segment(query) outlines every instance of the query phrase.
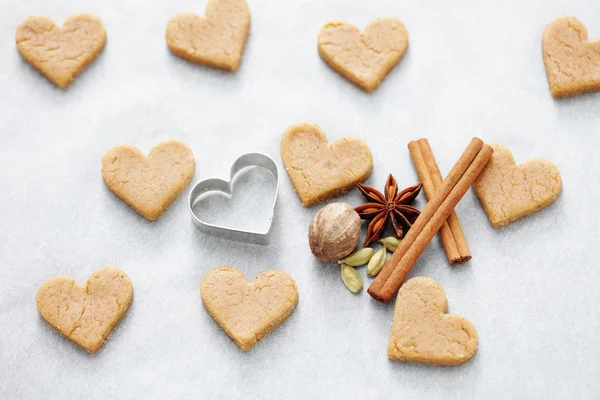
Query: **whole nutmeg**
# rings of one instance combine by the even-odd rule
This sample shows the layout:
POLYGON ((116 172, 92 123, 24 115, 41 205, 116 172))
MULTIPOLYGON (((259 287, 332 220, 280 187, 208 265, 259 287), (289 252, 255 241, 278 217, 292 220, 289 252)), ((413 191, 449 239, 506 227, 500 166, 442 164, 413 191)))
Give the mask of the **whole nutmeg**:
POLYGON ((339 259, 351 253, 356 247, 360 239, 361 229, 360 217, 353 207, 346 203, 337 202, 327 205, 317 212, 309 228, 309 245, 314 256, 320 259, 330 261, 339 259))

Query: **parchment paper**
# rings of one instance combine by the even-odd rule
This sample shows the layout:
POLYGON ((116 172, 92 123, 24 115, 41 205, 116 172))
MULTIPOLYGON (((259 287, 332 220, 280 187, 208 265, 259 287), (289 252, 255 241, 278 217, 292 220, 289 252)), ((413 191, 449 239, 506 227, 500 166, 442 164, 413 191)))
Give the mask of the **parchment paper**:
MULTIPOLYGON (((165 23, 178 12, 204 12, 206 0, 0 1, 0 40, 0 399, 183 399, 236 398, 411 399, 595 399, 600 397, 600 355, 599 188, 600 94, 555 101, 550 96, 541 54, 541 36, 546 23, 564 15, 576 16, 589 28, 590 38, 600 38, 600 4, 593 1, 482 1, 324 0, 302 1, 249 0, 253 24, 240 71, 232 74, 193 65, 170 55, 164 39, 165 23), (439 368, 391 362, 385 357, 394 304, 380 305, 364 291, 354 296, 343 286, 336 263, 318 262, 309 252, 306 229, 319 207, 302 208, 285 173, 279 154, 279 139, 288 125, 303 121, 319 123, 332 141, 348 135, 366 140, 374 155, 374 171, 367 183, 382 189, 388 173, 393 173, 403 188, 418 181, 405 145, 412 139, 428 137, 443 173, 448 171, 473 136, 509 146, 518 162, 537 157, 552 160, 561 171, 565 190, 556 203, 544 211, 500 230, 493 230, 472 190, 456 208, 474 257, 468 265, 451 268, 436 237, 411 273, 439 280, 448 295, 450 310, 474 321, 481 343, 474 360, 459 368, 439 368), (157 142, 171 138, 189 143, 198 162, 194 182, 213 175, 228 178, 230 164, 242 153, 259 150, 272 156, 281 168, 280 193, 275 215, 273 243, 266 247, 226 241, 198 233, 190 221, 184 193, 157 222, 147 222, 105 188, 99 171, 102 154, 117 143, 134 144, 147 153, 157 142), (207 270, 220 265, 235 265, 250 279, 264 269, 281 268, 293 275, 299 289, 299 305, 291 318, 248 353, 241 352, 207 315, 199 297, 199 282, 207 270), (118 266, 132 278, 136 295, 130 311, 99 354, 89 355, 55 333, 38 315, 34 297, 42 281, 54 275, 68 275, 83 284, 94 270, 106 265, 118 266), (28 15, 45 15, 60 23, 76 12, 90 12, 102 18, 108 34, 108 45, 98 59, 65 91, 58 90, 24 62, 15 49, 14 28, 28 15), (376 92, 367 95, 336 74, 319 59, 316 42, 319 29, 328 21, 342 19, 361 27, 379 16, 398 16, 410 32, 409 51, 376 92)), ((234 201, 241 224, 251 224, 256 202, 234 201)), ((337 199, 357 206, 363 201, 357 190, 337 199)), ((416 205, 423 208, 426 199, 421 194, 416 205)))

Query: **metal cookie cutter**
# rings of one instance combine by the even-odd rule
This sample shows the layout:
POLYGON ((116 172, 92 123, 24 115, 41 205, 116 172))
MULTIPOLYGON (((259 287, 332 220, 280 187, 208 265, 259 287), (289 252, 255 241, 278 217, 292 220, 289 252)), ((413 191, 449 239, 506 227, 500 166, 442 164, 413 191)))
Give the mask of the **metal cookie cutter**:
POLYGON ((229 181, 226 181, 219 178, 211 178, 203 180, 195 184, 189 193, 188 204, 192 219, 196 227, 203 232, 215 236, 227 239, 257 244, 265 245, 269 243, 269 239, 275 207, 277 199, 279 184, 279 178, 278 169, 273 159, 266 155, 261 153, 248 153, 242 155, 236 159, 231 167, 229 181), (263 167, 270 171, 274 176, 276 180, 276 185, 273 202, 269 216, 269 224, 267 230, 263 232, 253 231, 245 231, 212 224, 204 221, 197 216, 194 212, 193 207, 200 197, 202 195, 210 191, 219 191, 231 195, 232 191, 232 182, 236 174, 246 167, 263 167))

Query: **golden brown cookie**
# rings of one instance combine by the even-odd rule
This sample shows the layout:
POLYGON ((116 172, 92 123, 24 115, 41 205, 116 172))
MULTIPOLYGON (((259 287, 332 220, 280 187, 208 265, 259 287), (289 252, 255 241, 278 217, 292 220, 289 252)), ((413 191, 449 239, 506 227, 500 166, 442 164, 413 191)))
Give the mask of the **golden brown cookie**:
POLYGON ((500 144, 489 144, 493 147, 494 152, 489 162, 475 182, 474 188, 488 217, 490 222, 494 228, 499 228, 507 225, 512 222, 534 213, 552 204, 560 195, 562 188, 562 182, 560 173, 555 165, 549 161, 542 159, 531 159, 517 167, 509 149, 500 144))
POLYGON ((206 8, 205 17, 190 13, 181 14, 174 17, 168 22, 166 32, 166 41, 171 51, 177 56, 192 62, 230 71, 235 71, 239 68, 250 26, 250 14, 248 6, 245 0, 210 0, 206 8))
POLYGON ((464 364, 472 358, 478 348, 478 337, 475 327, 469 320, 454 314, 444 314, 447 310, 447 298, 441 286, 435 281, 426 277, 416 277, 407 281, 400 289, 397 296, 391 333, 388 348, 388 357, 393 360, 433 365, 452 366, 464 364))
POLYGON ((43 75, 61 89, 66 88, 97 56, 102 50, 106 43, 106 34, 101 20, 95 16, 88 14, 77 14, 68 18, 61 28, 57 27, 51 19, 41 16, 34 16, 26 18, 16 29, 16 45, 23 58, 43 75))
POLYGON ((209 271, 201 281, 200 290, 203 303, 207 311, 215 321, 240 348, 243 352, 251 349, 264 337, 275 329, 289 317, 296 307, 298 299, 297 287, 293 279, 286 272, 279 270, 271 270, 260 273, 253 281, 248 282, 240 271, 232 267, 218 267, 209 271))
POLYGON ((359 139, 345 137, 329 145, 325 134, 318 125, 309 123, 298 123, 289 127, 284 133, 281 143, 281 153, 284 165, 291 181, 302 203, 306 207, 311 206, 346 191, 369 176, 372 168, 372 155, 368 146, 359 139))
POLYGON ((370 92, 377 88, 390 71, 402 58, 408 46, 409 34, 402 22, 395 18, 379 18, 368 24, 362 33, 353 25, 340 21, 327 23, 321 30, 318 37, 318 47, 321 58, 334 70, 365 91, 370 92))
POLYGON ((36 300, 38 310, 43 319, 54 329, 77 345, 91 353, 97 352, 104 344, 113 330, 126 313, 133 299, 133 287, 130 279, 122 270, 112 267, 104 267, 94 272, 84 287, 79 286, 73 279, 61 276, 50 278, 43 283, 37 293, 36 300))
POLYGON ((149 220, 157 220, 163 213, 186 188, 195 172, 195 161, 191 150, 186 144, 173 140, 160 143, 152 149, 147 158, 138 148, 128 145, 119 145, 109 150, 102 158, 102 176, 108 188, 138 213, 149 220))
POLYGON ((600 90, 600 39, 589 43, 587 30, 583 24, 573 17, 563 17, 549 23, 544 30, 542 45, 544 61, 548 80, 553 97, 559 98, 600 90))

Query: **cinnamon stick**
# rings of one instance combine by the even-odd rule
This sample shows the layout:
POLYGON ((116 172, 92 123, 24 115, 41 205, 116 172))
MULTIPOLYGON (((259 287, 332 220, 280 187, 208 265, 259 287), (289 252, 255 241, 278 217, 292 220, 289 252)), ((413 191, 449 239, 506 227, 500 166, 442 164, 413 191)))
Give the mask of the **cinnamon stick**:
MULTIPOLYGON (((427 197, 431 201, 436 191, 443 183, 440 171, 427 139, 420 139, 417 141, 411 141, 408 146, 414 165, 427 197)), ((453 210, 447 221, 444 222, 439 232, 445 251, 448 260, 451 265, 455 265, 468 262, 472 257, 463 231, 456 214, 453 210)))
POLYGON ((489 160, 493 152, 492 148, 477 138, 473 138, 468 146, 435 194, 425 207, 397 249, 369 288, 368 293, 376 299, 385 303, 389 302, 404 280, 428 244, 448 218, 456 205, 468 190, 489 160))

